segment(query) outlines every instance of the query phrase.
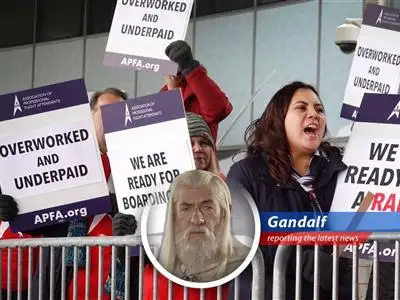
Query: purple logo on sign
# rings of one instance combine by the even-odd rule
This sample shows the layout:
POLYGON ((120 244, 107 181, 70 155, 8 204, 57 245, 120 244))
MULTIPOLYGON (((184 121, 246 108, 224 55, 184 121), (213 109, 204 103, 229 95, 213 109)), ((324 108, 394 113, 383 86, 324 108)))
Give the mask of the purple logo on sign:
POLYGON ((125 107, 125 127, 127 126, 128 122, 131 123, 132 123, 132 119, 129 111, 128 104, 126 104, 125 107))
POLYGON ((380 13, 377 19, 376 24, 381 23, 382 22, 382 18, 384 9, 382 8, 380 13))
POLYGON ((14 118, 17 112, 18 111, 20 111, 22 114, 22 109, 18 99, 17 95, 15 95, 14 108, 14 112, 13 114, 14 118))
POLYGON ((387 120, 391 119, 394 115, 397 119, 399 119, 400 105, 400 99, 399 101, 389 116, 387 120))

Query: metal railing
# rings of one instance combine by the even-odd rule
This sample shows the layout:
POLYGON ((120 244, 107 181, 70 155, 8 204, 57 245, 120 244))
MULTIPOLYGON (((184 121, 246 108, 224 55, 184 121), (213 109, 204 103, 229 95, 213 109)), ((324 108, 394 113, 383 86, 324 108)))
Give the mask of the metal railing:
MULTIPOLYGON (((286 273, 288 261, 294 247, 296 248, 295 295, 295 299, 301 299, 302 281, 302 245, 297 245, 293 246, 289 245, 279 245, 277 249, 274 261, 273 272, 274 283, 273 285, 272 298, 275 300, 282 300, 287 299, 286 290, 286 273)), ((400 233, 372 233, 368 238, 368 242, 373 242, 372 270, 372 281, 373 285, 372 294, 372 299, 377 300, 379 293, 379 286, 378 282, 379 276, 379 242, 394 242, 394 251, 392 252, 394 257, 394 299, 400 299, 399 281, 400 261, 400 233)), ((332 274, 332 299, 340 299, 338 290, 339 286, 339 273, 338 266, 340 254, 339 245, 333 245, 332 261, 333 265, 332 274)), ((352 299, 359 299, 358 286, 358 278, 359 252, 358 245, 352 245, 352 299)), ((314 272, 313 289, 314 295, 313 299, 319 300, 319 285, 320 271, 321 267, 319 263, 319 257, 320 245, 314 245, 314 272)), ((288 298, 292 298, 291 294, 288 298)))
MULTIPOLYGON (((130 270, 131 248, 139 246, 138 295, 138 300, 143 298, 143 291, 144 251, 139 237, 129 236, 120 236, 116 237, 108 236, 102 237, 75 237, 53 238, 39 238, 0 240, 0 257, 3 257, 3 251, 7 251, 8 255, 7 270, 7 287, 0 288, 0 299, 2 290, 7 289, 7 299, 11 299, 11 284, 16 275, 18 287, 17 289, 18 299, 22 299, 21 283, 22 279, 21 261, 22 249, 28 249, 28 278, 27 299, 33 299, 31 294, 32 288, 32 280, 34 275, 33 258, 33 249, 38 248, 38 294, 38 300, 42 300, 44 295, 43 284, 44 273, 49 272, 50 279, 49 298, 51 300, 55 299, 54 293, 55 281, 55 249, 61 248, 61 299, 67 299, 66 260, 66 247, 73 247, 73 299, 78 299, 78 286, 77 288, 78 269, 77 252, 79 247, 85 247, 86 251, 86 264, 85 269, 90 271, 85 273, 85 299, 93 299, 93 295, 90 295, 90 272, 94 270, 90 265, 91 248, 96 247, 99 249, 97 298, 101 299, 104 291, 103 272, 104 267, 103 260, 103 249, 106 247, 112 247, 111 262, 111 299, 116 299, 116 247, 125 247, 125 283, 124 287, 125 291, 125 299, 129 299, 130 291, 130 277, 132 274, 130 270), (18 258, 18 270, 17 274, 12 274, 11 269, 11 251, 17 248, 18 258), (50 265, 48 270, 43 267, 44 251, 50 249, 50 265)), ((264 299, 264 263, 261 251, 258 249, 252 263, 252 267, 253 277, 251 287, 251 299, 255 299, 260 300, 264 299)), ((153 277, 153 299, 157 299, 157 272, 155 269, 153 277)), ((235 288, 234 300, 239 299, 239 277, 234 280, 235 288)), ((169 282, 168 299, 173 299, 171 282, 169 282)), ((222 299, 222 289, 220 285, 218 288, 218 300, 222 299)), ((184 300, 187 300, 188 294, 188 289, 184 287, 184 300)), ((200 300, 205 300, 204 290, 200 291, 200 300)), ((5 270, 0 269, 0 279, 5 270)))

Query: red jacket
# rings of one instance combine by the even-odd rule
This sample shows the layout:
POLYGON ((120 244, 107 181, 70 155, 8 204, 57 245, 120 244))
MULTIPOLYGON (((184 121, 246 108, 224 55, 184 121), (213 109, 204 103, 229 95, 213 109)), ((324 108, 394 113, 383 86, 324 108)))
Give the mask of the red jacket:
MULTIPOLYGON (((90 227, 89 232, 87 236, 91 237, 106 236, 112 236, 112 218, 108 215, 89 217, 90 227), (95 219, 97 224, 92 221, 95 219)), ((98 299, 98 279, 99 257, 99 250, 97 246, 93 246, 90 250, 90 299, 98 299)), ((102 297, 103 300, 108 300, 112 298, 104 291, 104 287, 111 268, 111 261, 112 247, 107 246, 103 248, 103 252, 102 289, 103 290, 102 297)), ((86 270, 84 269, 78 269, 78 299, 85 299, 86 270)), ((73 277, 68 284, 68 299, 73 299, 73 277)))
MULTIPOLYGON (((16 247, 11 250, 11 291, 18 291, 18 251, 16 247)), ((10 228, 8 222, 0 221, 0 239, 16 239, 33 238, 27 234, 17 233, 13 233, 10 228)), ((21 256, 22 286, 22 291, 26 290, 28 286, 28 248, 21 248, 21 256)), ((2 285, 2 289, 7 290, 7 282, 8 278, 7 274, 8 260, 8 249, 2 249, 1 260, 2 276, 1 281, 2 285)), ((36 265, 37 261, 38 249, 36 248, 32 248, 32 270, 35 270, 36 265)))
MULTIPOLYGON (((153 276, 154 268, 152 264, 147 264, 145 268, 143 276, 144 278, 144 300, 153 300, 153 276)), ((157 300, 168 300, 168 279, 158 272, 158 295, 157 300)), ((183 300, 184 290, 182 286, 172 283, 172 290, 174 300, 183 300)), ((204 290, 205 294, 205 300, 217 300, 217 288, 209 288, 204 290)), ((200 300, 200 289, 188 288, 188 300, 200 300)), ((222 300, 226 300, 228 297, 228 289, 229 283, 222 286, 222 300)))
MULTIPOLYGON (((89 228, 87 236, 91 237, 106 236, 112 236, 112 219, 110 215, 104 214, 91 217, 89 219, 89 228)), ((90 248, 90 299, 98 299, 98 274, 99 254, 99 250, 97 246, 90 248)), ((110 271, 111 261, 112 247, 106 246, 108 247, 103 247, 103 254, 102 289, 104 291, 105 284, 110 271)), ((85 282, 86 270, 84 268, 78 270, 78 299, 85 299, 85 282)), ((108 184, 111 174, 111 169, 109 160, 107 155, 101 155, 103 168, 108 184)), ((73 279, 71 279, 67 287, 68 289, 68 299, 73 299, 73 279)), ((109 300, 110 296, 106 292, 102 292, 102 300, 109 300)))
MULTIPOLYGON (((181 83, 180 87, 182 91, 183 98, 186 111, 198 114, 203 117, 210 128, 215 142, 217 141, 218 125, 222 121, 232 112, 232 105, 227 97, 212 79, 208 76, 204 67, 200 66, 185 76, 185 80, 181 83)), ((162 91, 168 90, 166 84, 162 89, 162 91)))

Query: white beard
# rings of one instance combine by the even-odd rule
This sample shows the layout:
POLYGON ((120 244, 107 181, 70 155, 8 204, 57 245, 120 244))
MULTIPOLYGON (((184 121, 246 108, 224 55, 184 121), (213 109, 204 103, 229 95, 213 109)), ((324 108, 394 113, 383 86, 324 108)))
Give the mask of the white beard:
POLYGON ((175 234, 175 238, 176 240, 175 245, 178 257, 181 262, 192 272, 196 272, 200 270, 204 267, 204 263, 208 260, 214 259, 217 255, 217 251, 219 247, 219 243, 215 235, 208 228, 204 227, 202 229, 205 233, 205 238, 190 238, 189 232, 192 230, 189 228, 182 234, 175 234))

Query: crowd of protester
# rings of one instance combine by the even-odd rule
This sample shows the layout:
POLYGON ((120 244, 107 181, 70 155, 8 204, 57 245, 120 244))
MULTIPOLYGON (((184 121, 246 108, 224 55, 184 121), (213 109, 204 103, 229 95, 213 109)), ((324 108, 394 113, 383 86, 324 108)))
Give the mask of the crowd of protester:
MULTIPOLYGON (((265 99, 267 104, 261 115, 249 125, 245 133, 246 157, 233 163, 227 175, 220 171, 217 156, 217 137, 219 124, 231 114, 233 108, 231 102, 215 81, 211 79, 205 67, 193 57, 190 46, 185 41, 175 41, 166 48, 166 55, 180 66, 177 75, 165 76, 165 84, 159 92, 181 88, 196 169, 213 173, 225 182, 240 183, 253 198, 259 211, 296 211, 321 213, 329 211, 332 201, 338 176, 347 167, 342 161, 342 151, 326 142, 327 122, 324 106, 316 89, 311 85, 298 81, 288 83, 279 89, 271 99, 265 99)), ((137 228, 136 217, 118 212, 102 122, 100 106, 127 100, 129 96, 120 89, 108 87, 93 94, 90 100, 90 105, 105 176, 108 181, 113 210, 109 213, 44 227, 29 232, 12 233, 8 224, 18 213, 18 204, 11 195, 0 194, 0 234, 2 239, 16 239, 53 237, 118 236, 134 234, 137 228)), ((85 299, 85 272, 90 272, 90 299, 98 299, 98 247, 90 247, 90 269, 86 270, 86 248, 78 248, 78 273, 77 277, 78 299, 85 299)), ((321 249, 319 258, 320 266, 319 293, 322 300, 332 298, 332 247, 326 246, 321 249)), ((302 299, 311 299, 313 295, 314 271, 314 246, 302 248, 302 299)), ((22 282, 22 299, 27 299, 28 275, 32 275, 31 299, 38 299, 38 252, 33 252, 32 274, 28 274, 28 253, 25 248, 21 256, 22 282)), ((11 255, 12 281, 11 290, 7 291, 8 251, 2 251, 2 283, 3 299, 10 291, 13 300, 17 295, 17 250, 12 248, 11 255)), ((264 258, 265 270, 265 299, 272 299, 273 269, 276 246, 260 246, 264 258)), ((339 299, 351 299, 351 262, 344 258, 339 259, 339 299)), ((102 299, 110 299, 111 289, 111 247, 103 247, 102 299)), ((116 274, 116 299, 123 299, 125 283, 125 257, 124 248, 118 248, 116 274)), ((129 299, 138 299, 139 279, 139 256, 131 256, 129 299)), ((290 257, 287 271, 286 290, 287 299, 295 299, 296 255, 294 251, 290 257)), ((144 266, 143 293, 144 299, 153 299, 153 281, 154 267, 146 257, 144 266)), ((50 249, 44 249, 42 260, 43 274, 41 291, 44 299, 49 298, 50 286, 49 268, 50 260, 50 249)), ((73 298, 73 248, 66 248, 66 279, 67 299, 73 298)), ((55 249, 54 298, 60 300, 62 283, 61 268, 61 249, 55 249)), ((252 279, 251 265, 241 275, 242 286, 239 299, 250 299, 249 283, 252 279)), ((158 272, 158 299, 168 300, 168 279, 158 272)), ((233 299, 232 281, 222 286, 222 299, 233 299)), ((183 300, 183 286, 173 283, 173 299, 183 300)), ((217 288, 205 289, 205 300, 217 300, 217 288)), ((188 300, 200 300, 200 290, 188 288, 188 300)))

